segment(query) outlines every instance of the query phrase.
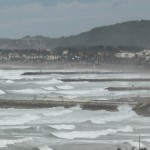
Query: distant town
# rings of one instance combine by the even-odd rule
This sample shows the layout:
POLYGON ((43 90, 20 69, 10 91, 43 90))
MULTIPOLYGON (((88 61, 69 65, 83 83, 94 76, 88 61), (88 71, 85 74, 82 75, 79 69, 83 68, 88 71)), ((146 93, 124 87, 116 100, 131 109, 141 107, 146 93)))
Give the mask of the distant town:
POLYGON ((150 64, 150 50, 149 48, 141 49, 137 49, 132 51, 130 50, 120 49, 114 50, 109 48, 108 51, 105 47, 104 51, 101 47, 100 49, 96 48, 69 48, 58 48, 54 50, 46 49, 26 49, 22 50, 14 49, 0 49, 0 61, 1 63, 6 62, 25 62, 23 63, 29 62, 33 62, 37 63, 44 62, 62 62, 66 63, 73 62, 79 63, 102 64, 104 63, 109 64, 120 64, 125 65, 123 64, 130 65, 140 65, 149 66, 150 64))

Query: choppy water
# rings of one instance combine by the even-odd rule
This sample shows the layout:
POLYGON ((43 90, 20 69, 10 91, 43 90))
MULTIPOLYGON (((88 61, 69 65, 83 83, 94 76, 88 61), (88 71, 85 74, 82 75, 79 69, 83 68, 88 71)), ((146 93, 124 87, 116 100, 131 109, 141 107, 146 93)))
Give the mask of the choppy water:
MULTIPOLYGON (((0 109, 0 149, 5 150, 77 150, 92 149, 96 150, 105 149, 116 149, 116 147, 121 145, 129 146, 138 146, 138 137, 140 133, 142 139, 141 146, 146 146, 150 149, 150 118, 139 116, 127 105, 123 105, 118 108, 118 112, 108 112, 103 110, 99 111, 91 111, 83 110, 78 107, 66 109, 61 107, 57 108, 41 109, 29 109, 31 110, 23 109, 0 109)), ((66 98, 75 99, 103 99, 107 100, 115 98, 140 95, 141 96, 149 96, 149 91, 138 91, 130 92, 132 91, 120 92, 110 92, 104 89, 110 86, 150 86, 149 82, 119 82, 91 83, 87 82, 75 83, 64 83, 58 79, 65 78, 130 78, 142 78, 150 77, 150 75, 141 73, 142 74, 108 74, 66 75, 57 74, 38 76, 21 76, 22 73, 29 70, 0 70, 0 98, 13 99, 26 99, 30 100, 37 96, 37 99, 57 98, 62 99, 66 98)))
POLYGON ((12 99, 30 99, 28 100, 34 99, 35 96, 38 99, 44 99, 57 98, 62 99, 66 98, 71 99, 91 99, 95 100, 102 99, 102 100, 117 99, 123 97, 134 97, 139 95, 142 96, 150 96, 150 92, 148 90, 138 91, 121 91, 115 92, 106 90, 105 88, 110 87, 123 87, 130 86, 128 87, 135 86, 150 86, 150 82, 115 82, 99 82, 95 83, 87 82, 77 82, 65 83, 61 81, 60 80, 60 79, 71 78, 88 78, 92 79, 96 78, 101 79, 106 78, 104 79, 111 78, 149 78, 150 76, 149 74, 145 74, 141 73, 137 74, 121 74, 113 74, 107 74, 109 73, 103 74, 86 74, 88 75, 82 74, 71 74, 65 75, 60 74, 42 75, 22 76, 21 74, 25 72, 34 71, 32 70, 0 70, 0 82, 1 86, 0 89, 0 94, 1 98, 12 99))

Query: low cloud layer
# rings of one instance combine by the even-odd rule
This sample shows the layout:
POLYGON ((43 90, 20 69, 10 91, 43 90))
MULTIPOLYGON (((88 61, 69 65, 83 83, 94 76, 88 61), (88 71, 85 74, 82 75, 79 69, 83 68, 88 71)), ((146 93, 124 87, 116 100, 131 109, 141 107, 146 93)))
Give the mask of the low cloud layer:
POLYGON ((70 36, 68 35, 77 34, 89 30, 94 27, 99 26, 107 25, 130 20, 150 19, 150 0, 54 0, 14 0, 12 1, 8 0, 0 1, 0 14, 1 18, 0 23, 1 37, 14 38, 20 38, 26 35, 43 35, 51 37, 70 36))

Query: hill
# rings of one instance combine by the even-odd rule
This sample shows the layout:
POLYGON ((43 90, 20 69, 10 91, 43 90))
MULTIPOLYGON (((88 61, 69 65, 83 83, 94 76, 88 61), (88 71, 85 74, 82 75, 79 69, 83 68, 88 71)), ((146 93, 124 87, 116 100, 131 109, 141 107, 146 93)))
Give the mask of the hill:
POLYGON ((140 21, 132 21, 106 26, 93 28, 93 29, 87 32, 82 33, 78 35, 75 35, 67 37, 56 38, 52 38, 41 36, 35 36, 33 37, 27 36, 21 39, 0 39, 0 48, 9 49, 9 48, 16 49, 22 49, 43 48, 48 48, 52 49, 58 47, 63 47, 84 46, 96 46, 101 45, 108 46, 114 46, 114 47, 122 45, 123 46, 133 46, 146 47, 150 47, 150 21, 146 20, 142 20, 140 21))

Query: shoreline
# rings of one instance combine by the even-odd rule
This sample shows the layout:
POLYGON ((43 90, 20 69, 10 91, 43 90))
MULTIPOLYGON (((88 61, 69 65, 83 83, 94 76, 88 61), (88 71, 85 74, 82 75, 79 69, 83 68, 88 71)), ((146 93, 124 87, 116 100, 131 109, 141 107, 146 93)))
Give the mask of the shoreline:
POLYGON ((143 66, 128 65, 112 64, 99 64, 81 63, 73 63, 55 62, 46 62, 40 63, 30 62, 24 63, 26 62, 0 62, 0 69, 26 69, 45 70, 77 70, 88 71, 86 70, 95 71, 101 71, 105 72, 109 71, 114 72, 131 73, 137 73, 142 72, 149 73, 150 71, 150 70, 143 66))

